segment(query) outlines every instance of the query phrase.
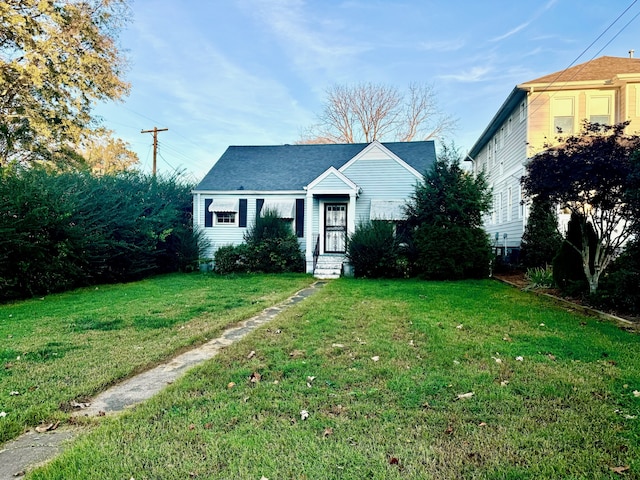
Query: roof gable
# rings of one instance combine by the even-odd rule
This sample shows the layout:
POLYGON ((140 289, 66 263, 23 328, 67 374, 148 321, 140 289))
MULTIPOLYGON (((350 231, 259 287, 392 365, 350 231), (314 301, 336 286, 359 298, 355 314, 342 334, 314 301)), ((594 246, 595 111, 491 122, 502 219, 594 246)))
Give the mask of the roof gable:
POLYGON ((543 84, 573 82, 602 81, 611 80, 619 74, 640 74, 640 59, 636 58, 603 56, 598 58, 566 69, 558 72, 552 73, 524 83, 522 86, 533 84, 543 84))
MULTIPOLYGON (((371 144, 352 144, 283 145, 275 146, 230 146, 193 191, 301 191, 331 167, 339 170, 371 144)), ((394 142, 379 144, 417 172, 424 173, 435 160, 435 146, 433 140, 419 142, 394 142)))
POLYGON ((375 140, 366 147, 357 155, 340 168, 340 172, 345 172, 348 168, 360 159, 365 159, 386 160, 391 159, 395 161, 414 175, 419 178, 425 172, 420 172, 404 161, 397 155, 380 143, 375 140))
MULTIPOLYGON (((314 180, 307 186, 307 190, 312 190, 318 188, 322 188, 324 183, 328 180, 334 180, 333 184, 340 185, 343 189, 357 191, 357 185, 348 178, 342 173, 334 167, 330 167, 330 168, 314 180)), ((334 190, 337 187, 333 187, 334 190)))

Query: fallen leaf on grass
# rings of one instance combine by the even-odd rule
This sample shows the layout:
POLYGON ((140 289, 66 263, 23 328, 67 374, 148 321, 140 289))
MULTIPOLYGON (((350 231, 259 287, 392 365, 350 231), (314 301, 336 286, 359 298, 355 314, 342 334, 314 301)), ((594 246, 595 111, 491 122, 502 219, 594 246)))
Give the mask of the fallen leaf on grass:
POLYGON ((230 389, 234 387, 236 385, 235 382, 229 382, 227 386, 228 389, 230 389))
POLYGON ((496 363, 501 364, 502 364, 502 359, 495 357, 490 357, 495 360, 496 363))
POLYGON ((556 356, 553 355, 553 354, 549 354, 547 355, 550 360, 555 361, 556 361, 556 356))
POLYGON ((339 343, 333 343, 332 346, 334 348, 344 348, 344 345, 339 343))
POLYGON ((20 392, 16 391, 11 391, 10 394, 10 396, 15 396, 20 395, 20 392))
POLYGON ((458 329, 463 329, 463 324, 460 324, 455 327, 458 329))
POLYGON ((305 410, 301 410, 300 415, 301 416, 301 420, 305 420, 309 418, 309 412, 305 410))
POLYGON ((323 438, 325 438, 333 434, 333 429, 330 427, 326 427, 323 433, 323 438))
POLYGON ((444 433, 449 435, 453 434, 453 428, 450 424, 445 431, 444 432, 444 433))
POLYGON ((458 394, 456 399, 458 400, 469 399, 473 397, 474 393, 475 392, 467 392, 469 393, 462 394, 458 394))
POLYGON ((261 378, 261 374, 257 372, 253 372, 249 378, 251 383, 259 383, 261 378))
POLYGON ((312 387, 312 384, 316 377, 314 376, 307 376, 307 387, 310 388, 312 387))
POLYGON ((374 356, 370 358, 372 359, 371 360, 375 362, 379 361, 380 357, 378 356, 374 356))
POLYGON ((69 402, 69 405, 74 408, 81 409, 89 407, 92 404, 88 403, 80 402, 75 402, 77 401, 73 400, 69 402))
POLYGON ((252 350, 247 356, 247 359, 249 359, 253 358, 256 354, 256 352, 252 350))
POLYGON ((624 466, 610 467, 611 470, 615 473, 616 473, 620 474, 629 470, 631 468, 628 465, 624 466))
POLYGON ((517 361, 523 361, 523 356, 518 356, 514 359, 517 361))
POLYGON ((505 381, 501 381, 501 386, 504 387, 508 385, 509 383, 509 381, 507 380, 503 380, 505 381))
POLYGON ((486 422, 482 422, 477 426, 482 427, 487 426, 487 423, 486 422))
POLYGON ((633 393, 634 397, 640 397, 640 391, 636 390, 634 390, 633 393))
POLYGON ((504 334, 506 335, 503 338, 503 340, 508 342, 512 342, 512 340, 508 334, 504 334))
POLYGON ((0 418, 3 418, 7 416, 7 413, 3 411, 1 412, 0 413, 0 418))
POLYGON ((41 433, 54 430, 58 427, 60 422, 58 421, 54 423, 52 423, 46 424, 35 427, 36 432, 41 433))
POLYGON ((391 457, 389 460, 389 464, 394 465, 398 465, 399 463, 399 459, 395 457, 391 457))
POLYGON ((190 430, 194 430, 195 428, 195 424, 191 423, 188 428, 190 430))
POLYGON ((299 350, 296 349, 289 353, 289 356, 292 358, 297 358, 304 357, 305 355, 305 351, 299 350))

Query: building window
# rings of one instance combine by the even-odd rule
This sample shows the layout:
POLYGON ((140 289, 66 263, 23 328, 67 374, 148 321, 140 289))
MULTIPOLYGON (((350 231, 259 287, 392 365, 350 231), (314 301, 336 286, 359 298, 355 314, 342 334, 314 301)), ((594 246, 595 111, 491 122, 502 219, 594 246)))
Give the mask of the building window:
POLYGON ((500 148, 503 148, 505 143, 505 139, 506 135, 504 125, 500 130, 500 134, 499 138, 500 144, 500 148))
POLYGON ((526 118, 526 103, 524 100, 520 105, 519 114, 519 118, 520 122, 523 122, 526 118))
POLYGON ((518 202, 519 206, 518 211, 518 219, 522 219, 524 215, 524 203, 522 197, 522 188, 520 185, 518 188, 518 202))
POLYGON ((216 218, 216 224, 235 224, 236 218, 236 212, 215 212, 216 218))
POLYGON ((560 97, 558 98, 554 98, 552 102, 553 122, 553 134, 574 134, 575 114, 574 97, 560 97))
POLYGON ((494 197, 492 216, 492 223, 497 224, 501 223, 502 198, 501 193, 497 193, 494 197))
POLYGON ((512 117, 509 117, 507 124, 507 134, 511 134, 512 132, 513 127, 512 122, 512 117))
POLYGON ((611 125, 611 115, 612 111, 611 107, 612 99, 610 96, 594 96, 589 99, 589 121, 592 123, 596 123, 606 125, 611 125))

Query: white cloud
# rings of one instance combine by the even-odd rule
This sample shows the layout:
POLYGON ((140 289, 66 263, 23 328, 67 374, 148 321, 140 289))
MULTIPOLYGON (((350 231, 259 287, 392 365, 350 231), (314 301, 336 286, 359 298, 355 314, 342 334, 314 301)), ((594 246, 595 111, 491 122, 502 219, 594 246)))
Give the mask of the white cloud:
POLYGON ((462 39, 451 39, 453 40, 431 41, 426 41, 418 43, 418 49, 421 50, 426 51, 447 52, 459 50, 465 46, 465 41, 462 39))
POLYGON ((466 83, 470 83, 483 81, 487 79, 487 74, 493 70, 487 66, 477 66, 471 68, 464 72, 442 75, 439 78, 446 80, 451 80, 466 83))

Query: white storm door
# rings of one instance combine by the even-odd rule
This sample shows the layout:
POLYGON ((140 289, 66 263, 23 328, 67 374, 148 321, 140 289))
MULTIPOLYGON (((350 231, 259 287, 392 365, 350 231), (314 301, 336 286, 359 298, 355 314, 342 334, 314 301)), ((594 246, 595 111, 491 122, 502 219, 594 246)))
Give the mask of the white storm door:
POLYGON ((325 253, 345 253, 346 249, 347 215, 347 204, 342 203, 338 204, 325 204, 324 247, 325 253))

